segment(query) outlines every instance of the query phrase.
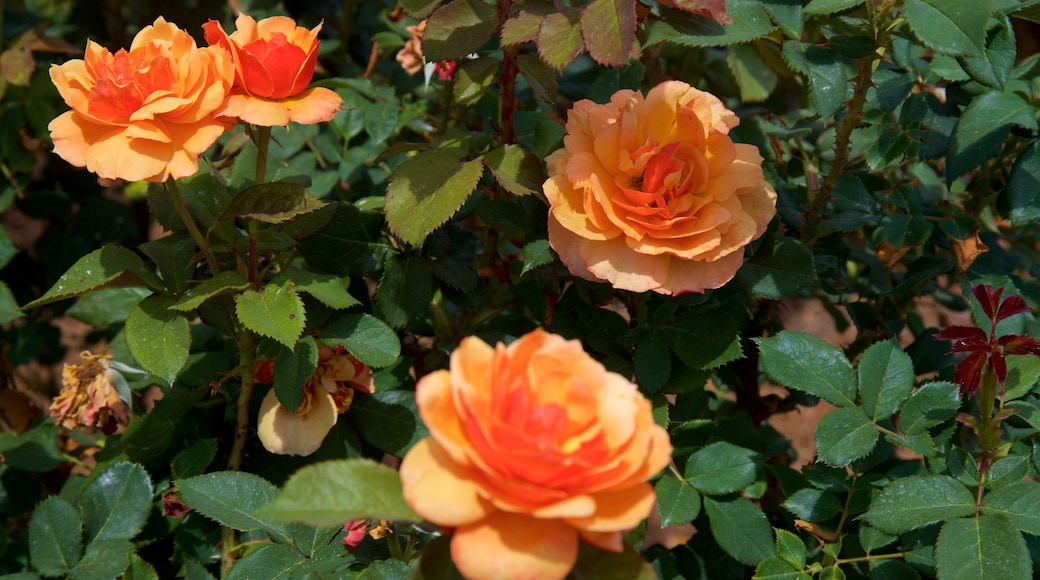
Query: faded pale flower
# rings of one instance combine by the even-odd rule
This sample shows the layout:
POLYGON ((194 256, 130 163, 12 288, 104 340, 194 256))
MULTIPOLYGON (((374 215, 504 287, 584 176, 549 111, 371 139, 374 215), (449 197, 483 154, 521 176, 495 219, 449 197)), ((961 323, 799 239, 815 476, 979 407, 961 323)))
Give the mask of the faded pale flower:
POLYGON ((654 423, 649 402, 626 378, 610 372, 584 352, 580 343, 538 329, 507 346, 491 347, 475 337, 465 338, 451 356, 450 370, 437 371, 422 378, 416 388, 417 407, 432 436, 412 447, 399 467, 405 498, 417 513, 435 524, 456 529, 451 543, 451 556, 464 576, 471 578, 564 578, 576 562, 579 539, 611 551, 623 550, 622 535, 649 515, 656 496, 646 481, 669 463, 672 450, 666 431, 654 423))
POLYGON ((129 423, 129 409, 126 402, 121 399, 114 385, 121 379, 116 371, 108 367, 112 357, 109 353, 95 354, 85 350, 80 355, 84 363, 77 365, 64 365, 62 376, 62 389, 51 405, 49 413, 57 424, 69 429, 80 427, 96 428, 107 434, 114 433, 129 423))
POLYGON ((211 20, 203 25, 206 40, 212 46, 221 46, 230 53, 235 69, 234 89, 224 113, 248 123, 261 126, 283 126, 291 122, 311 124, 330 120, 342 107, 343 101, 335 92, 325 88, 308 88, 316 66, 319 42, 317 37, 321 24, 310 30, 299 26, 291 18, 279 16, 267 18, 258 22, 243 13, 237 17, 235 33, 228 35, 218 22, 211 20))
POLYGON ((396 60, 408 75, 413 76, 423 70, 425 65, 424 55, 422 49, 422 40, 427 22, 425 20, 416 25, 407 27, 406 30, 411 34, 411 38, 407 41, 404 46, 396 55, 396 60))
MULTIPOLYGON (((304 386, 304 400, 293 414, 278 399, 274 389, 269 390, 261 404, 258 426, 258 434, 265 448, 272 453, 304 456, 314 453, 321 445, 325 437, 336 423, 339 415, 347 411, 351 405, 355 391, 370 393, 375 392, 371 369, 346 352, 342 345, 334 348, 320 347, 318 366, 314 374, 304 386)), ((273 382, 273 360, 259 362, 254 372, 255 379, 259 382, 273 382)))
POLYGON ((50 67, 50 76, 62 97, 72 109, 56 118, 49 125, 55 152, 74 166, 84 167, 106 180, 147 181, 157 182, 190 176, 197 172, 198 158, 234 121, 216 115, 224 107, 234 78, 232 63, 224 51, 216 48, 198 48, 190 35, 160 17, 135 36, 129 51, 122 49, 114 53, 89 40, 83 58, 50 67))
POLYGON ((618 289, 676 294, 718 288, 730 281, 742 264, 745 245, 762 235, 775 212, 776 192, 763 178, 761 155, 754 146, 734 143, 727 133, 740 121, 717 97, 678 81, 668 81, 655 87, 645 96, 627 89, 615 93, 608 104, 599 105, 587 100, 577 101, 568 116, 563 148, 546 157, 549 177, 542 187, 551 206, 548 224, 550 242, 572 274, 592 280, 606 280, 618 289))

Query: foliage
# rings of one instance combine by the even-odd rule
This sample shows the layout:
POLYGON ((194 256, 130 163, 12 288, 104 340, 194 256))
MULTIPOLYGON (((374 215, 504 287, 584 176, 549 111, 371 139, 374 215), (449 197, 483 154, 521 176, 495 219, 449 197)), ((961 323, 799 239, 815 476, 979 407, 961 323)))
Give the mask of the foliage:
MULTIPOLYGON (((638 384, 675 448, 669 468, 651 478, 660 523, 686 542, 667 542, 646 523, 627 533, 618 553, 581 543, 573 578, 1027 578, 1040 573, 1040 335, 1033 312, 1040 304, 1037 221, 1040 216, 1040 58, 1028 42, 1040 18, 1039 0, 401 0, 295 3, 259 0, 162 6, 163 16, 204 42, 201 24, 212 17, 231 30, 233 5, 256 18, 287 14, 309 29, 324 19, 314 85, 334 92, 344 104, 328 122, 272 127, 239 123, 208 148, 192 176, 164 182, 104 183, 52 153, 48 123, 68 109, 49 78, 49 67, 79 57, 87 37, 115 51, 157 17, 158 5, 29 1, 4 4, 0 58, 0 212, 0 342, 0 458, 0 571, 32 577, 449 577, 454 571, 446 530, 426 521, 404 500, 395 467, 428 434, 415 382, 446 366, 464 337, 509 343, 538 327, 574 340, 608 369, 638 384), (777 192, 776 217, 746 248, 738 274, 718 289, 674 296, 618 290, 575 274, 550 242, 547 158, 563 146, 568 112, 583 98, 602 105, 620 90, 647 91, 675 79, 714 94, 741 119, 729 136, 760 151, 765 178, 777 192), (47 409, 61 379, 28 385, 29 368, 50 368, 67 358, 56 319, 88 323, 90 347, 113 354, 105 374, 76 379, 112 390, 92 420, 73 430, 47 409), (292 418, 316 408, 327 415, 313 453, 302 457, 272 454, 256 432, 270 408, 292 418), (802 458, 770 419, 828 404, 814 432, 816 455, 802 458), (799 331, 792 313, 804 304, 818 304, 844 338, 837 342, 799 331), (409 75, 399 62, 421 20, 425 74, 409 75), (331 351, 357 364, 346 377, 324 366, 331 351), (336 382, 324 400, 313 376, 336 382), (370 533, 352 536, 350 521, 363 521, 370 533), (782 395, 762 394, 765 382, 786 388, 782 395)), ((284 437, 311 437, 310 425, 284 437)))

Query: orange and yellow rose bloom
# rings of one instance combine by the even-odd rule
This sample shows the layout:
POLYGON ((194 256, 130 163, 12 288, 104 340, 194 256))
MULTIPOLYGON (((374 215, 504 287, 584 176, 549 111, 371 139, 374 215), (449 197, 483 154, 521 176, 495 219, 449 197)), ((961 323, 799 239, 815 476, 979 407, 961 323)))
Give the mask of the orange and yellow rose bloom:
POLYGON ((51 67, 50 75, 61 96, 72 109, 54 119, 49 126, 56 153, 73 165, 86 168, 103 179, 142 180, 157 182, 189 176, 197 172, 199 155, 211 146, 222 133, 233 125, 234 120, 218 115, 224 107, 234 79, 234 70, 230 57, 220 48, 199 48, 189 34, 160 17, 136 35, 129 50, 121 49, 114 54, 92 41, 88 41, 84 57, 51 67))
POLYGON ((451 356, 450 370, 437 371, 422 378, 416 388, 418 409, 432 436, 419 442, 406 454, 400 469, 405 498, 418 514, 437 525, 454 528, 450 554, 462 574, 471 578, 564 578, 576 562, 579 539, 608 550, 621 551, 623 534, 648 516, 656 499, 648 479, 669 464, 672 451, 667 432, 653 421, 650 403, 629 380, 609 371, 583 351, 581 344, 538 329, 508 345, 492 347, 475 337, 465 338, 451 356))
POLYGON ((258 22, 243 13, 237 17, 235 33, 228 35, 219 23, 212 20, 203 25, 206 40, 212 46, 221 46, 230 53, 235 69, 235 87, 224 113, 254 125, 265 126, 283 126, 291 122, 311 124, 330 120, 342 107, 342 99, 333 91, 321 87, 308 89, 316 66, 319 43, 317 38, 321 24, 310 30, 296 25, 294 19, 279 16, 267 18, 258 22))
POLYGON ((603 106, 584 99, 574 104, 567 121, 563 148, 546 157, 549 177, 542 187, 551 206, 548 219, 549 241, 572 274, 591 280, 606 280, 618 289, 676 294, 718 288, 730 281, 742 264, 745 245, 762 235, 775 213, 776 192, 764 179, 760 154, 753 145, 734 143, 728 133, 740 120, 716 97, 678 81, 668 81, 653 88, 646 96, 630 90, 619 91, 603 106))

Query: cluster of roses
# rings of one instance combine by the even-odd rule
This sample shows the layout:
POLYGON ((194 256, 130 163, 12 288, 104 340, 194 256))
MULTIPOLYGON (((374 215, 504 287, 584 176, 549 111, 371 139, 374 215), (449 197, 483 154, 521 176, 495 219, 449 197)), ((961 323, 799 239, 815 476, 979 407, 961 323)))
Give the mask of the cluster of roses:
POLYGON ((282 126, 292 122, 310 124, 329 120, 342 108, 342 99, 328 88, 308 88, 316 65, 320 24, 311 31, 299 26, 289 17, 271 17, 258 22, 243 13, 236 21, 236 31, 229 35, 213 20, 203 26, 208 46, 200 49, 190 35, 162 17, 136 34, 129 50, 121 49, 114 53, 89 40, 83 58, 50 68, 51 78, 71 110, 54 119, 49 126, 56 153, 75 166, 85 167, 103 180, 150 181, 157 182, 191 176, 198 171, 198 157, 238 121, 261 126, 282 126))

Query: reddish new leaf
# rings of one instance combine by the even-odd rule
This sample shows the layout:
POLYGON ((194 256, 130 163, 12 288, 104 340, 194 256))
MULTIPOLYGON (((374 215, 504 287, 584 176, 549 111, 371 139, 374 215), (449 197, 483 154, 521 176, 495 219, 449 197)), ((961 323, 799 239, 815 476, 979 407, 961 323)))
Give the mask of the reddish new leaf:
POLYGON ((658 0, 660 4, 673 7, 683 11, 706 16, 723 25, 733 23, 732 19, 726 11, 726 5, 725 0, 658 0))
POLYGON ((594 0, 586 6, 581 18, 581 32, 590 55, 595 61, 604 66, 621 66, 629 62, 635 37, 636 19, 635 0, 594 0))
POLYGON ((999 343, 1003 348, 1004 355, 1033 355, 1040 356, 1040 341, 1028 336, 1020 335, 1012 335, 999 338, 999 343))
POLYGON ((981 349, 988 350, 989 339, 986 333, 977 327, 958 326, 949 326, 936 333, 935 338, 952 342, 951 352, 967 352, 981 349))

